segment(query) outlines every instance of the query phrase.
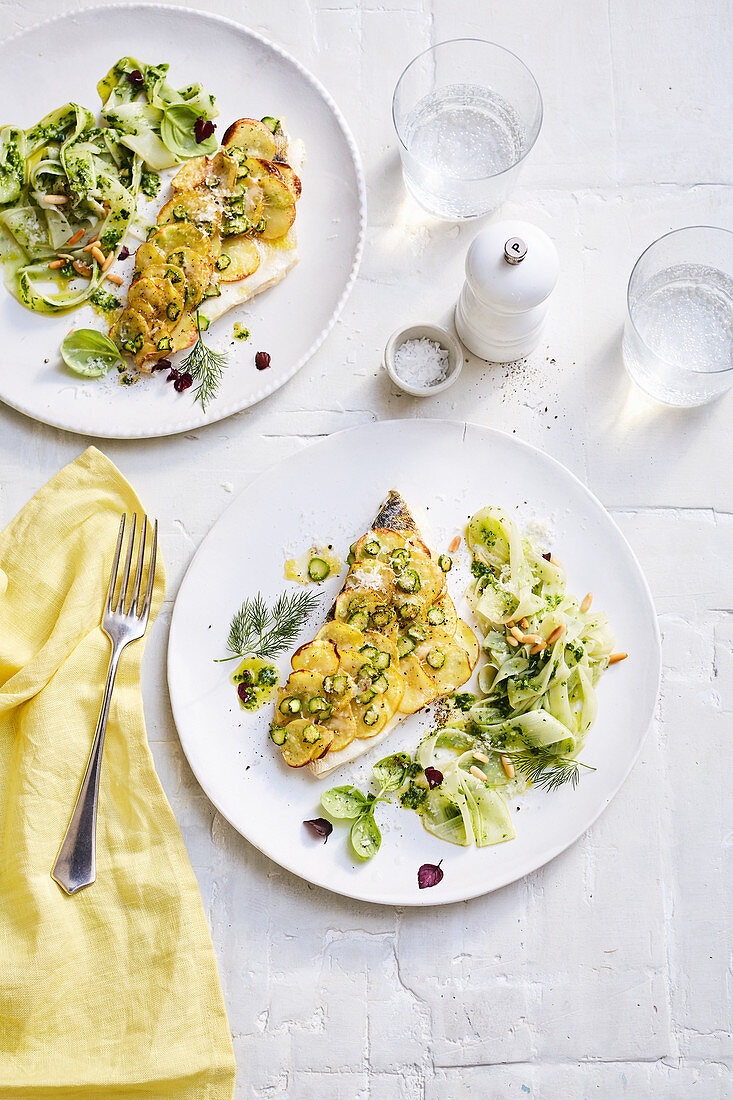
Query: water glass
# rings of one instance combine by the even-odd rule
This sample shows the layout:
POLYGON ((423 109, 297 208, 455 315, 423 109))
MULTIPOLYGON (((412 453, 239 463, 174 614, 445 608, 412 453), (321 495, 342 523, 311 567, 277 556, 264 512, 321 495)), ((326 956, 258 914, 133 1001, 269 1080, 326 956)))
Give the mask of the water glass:
POLYGON ((454 220, 476 217, 496 210, 514 187, 522 165, 540 133, 543 111, 541 94, 532 73, 513 53, 491 42, 470 38, 445 41, 419 54, 402 73, 393 95, 393 119, 398 139, 406 188, 423 208, 437 217, 454 220))
POLYGON ((627 314, 623 339, 623 358, 629 375, 639 387, 656 400, 674 406, 695 406, 709 402, 733 386, 733 232, 711 226, 695 226, 681 229, 667 234, 649 246, 636 263, 628 283, 627 314))

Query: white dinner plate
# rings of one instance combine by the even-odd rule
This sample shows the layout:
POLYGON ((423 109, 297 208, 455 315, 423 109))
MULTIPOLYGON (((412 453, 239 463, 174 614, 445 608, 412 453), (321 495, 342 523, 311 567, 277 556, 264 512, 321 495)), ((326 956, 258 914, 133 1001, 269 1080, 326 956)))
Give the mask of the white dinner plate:
MULTIPOLYGON (((412 420, 377 423, 338 433, 285 460, 252 483, 229 507, 199 548, 179 590, 170 630, 168 676, 173 710, 184 751, 201 786, 219 810, 243 836, 277 863, 319 886, 366 901, 402 905, 428 905, 468 899, 501 887, 540 867, 574 842, 608 805, 632 767, 652 717, 660 677, 660 647, 656 616, 646 581, 628 543, 601 504, 569 471, 547 455, 509 436, 486 428, 450 421, 412 420), (482 849, 451 846, 425 831, 417 815, 396 805, 378 805, 376 816, 384 835, 380 852, 364 864, 349 854, 347 828, 337 824, 326 844, 313 838, 301 822, 319 815, 319 793, 332 786, 352 782, 366 790, 373 764, 387 753, 413 749, 435 718, 418 714, 405 719, 385 742, 357 761, 317 781, 306 769, 288 769, 268 735, 272 706, 253 714, 241 710, 231 678, 235 662, 222 665, 230 619, 245 597, 261 592, 269 602, 284 589, 283 560, 316 542, 332 542, 344 557, 351 542, 368 528, 389 488, 399 488, 434 549, 444 550, 477 508, 497 504, 521 521, 552 526, 552 550, 566 568, 570 590, 581 596, 594 592, 594 605, 609 612, 618 648, 628 651, 630 659, 609 669, 598 686, 599 714, 581 758, 597 770, 584 773, 578 786, 549 793, 532 789, 510 804, 518 836, 513 841, 482 849), (436 887, 418 890, 417 871, 421 864, 441 861, 445 879, 436 887)), ((313 637, 343 580, 333 578, 322 586, 322 613, 303 629, 299 644, 313 637)), ((461 598, 468 555, 463 546, 447 579, 453 598, 461 598)), ((279 663, 286 677, 289 653, 279 663)))
POLYGON ((217 137, 238 117, 284 116, 290 136, 304 140, 306 155, 296 221, 300 262, 277 286, 225 314, 207 333, 207 342, 230 355, 218 397, 203 410, 193 400, 191 390, 178 395, 163 372, 123 387, 112 377, 85 380, 68 372, 58 355, 60 342, 71 327, 103 327, 104 322, 90 307, 49 318, 25 310, 0 284, 0 399, 32 417, 64 429, 97 436, 142 438, 172 434, 210 423, 255 404, 287 382, 318 349, 338 317, 355 278, 361 256, 365 222, 365 190, 358 152, 343 117, 322 85, 293 58, 252 31, 217 16, 179 8, 144 5, 114 5, 65 15, 20 34, 0 44, 0 97, 6 122, 28 128, 51 110, 71 99, 97 112, 101 105, 95 84, 121 56, 130 55, 145 63, 170 62, 170 82, 177 88, 199 80, 218 100, 217 137), (254 355, 259 349, 270 353, 272 366, 262 373, 255 368, 254 355), (237 320, 249 327, 252 338, 244 344, 231 338, 237 320))

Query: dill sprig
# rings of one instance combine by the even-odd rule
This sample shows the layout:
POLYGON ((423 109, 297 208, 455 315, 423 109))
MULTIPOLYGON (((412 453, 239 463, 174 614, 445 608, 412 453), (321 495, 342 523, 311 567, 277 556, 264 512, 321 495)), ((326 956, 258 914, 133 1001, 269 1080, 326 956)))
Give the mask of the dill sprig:
POLYGON ((199 401, 204 412, 207 404, 216 396, 228 358, 226 353, 215 352, 204 343, 201 334, 199 314, 197 310, 196 317, 197 339, 189 353, 179 366, 181 373, 190 373, 197 386, 194 392, 194 400, 199 401))
POLYGON ((592 771, 596 769, 570 757, 556 755, 544 747, 528 747, 510 755, 513 764, 532 785, 548 791, 553 791, 568 783, 575 789, 580 778, 580 768, 592 771))
POLYGON ((270 610, 260 592, 252 599, 246 599, 231 621, 227 644, 231 656, 218 660, 225 661, 250 655, 271 659, 290 647, 295 641, 308 616, 314 611, 318 603, 315 593, 302 592, 280 594, 270 610))

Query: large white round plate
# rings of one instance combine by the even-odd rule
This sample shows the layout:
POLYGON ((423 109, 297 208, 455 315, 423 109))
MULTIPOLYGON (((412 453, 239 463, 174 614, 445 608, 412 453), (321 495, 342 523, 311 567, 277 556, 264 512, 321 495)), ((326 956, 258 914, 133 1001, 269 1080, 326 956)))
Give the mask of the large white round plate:
MULTIPOLYGON (((369 902, 403 905, 430 905, 468 899, 501 887, 538 868, 569 846, 592 824, 621 786, 639 751, 654 710, 660 674, 660 648, 656 618, 648 587, 631 549, 604 508, 572 474, 544 453, 496 431, 455 422, 415 420, 384 422, 338 433, 285 460, 249 486, 223 515, 199 548, 178 593, 170 631, 168 675, 173 711, 184 750, 200 784, 221 813, 254 845, 282 866, 325 888, 369 902), (303 820, 319 816, 319 793, 333 785, 352 782, 366 789, 374 762, 392 751, 413 750, 432 718, 415 714, 360 760, 316 782, 307 769, 289 770, 268 737, 271 707, 252 715, 241 709, 230 677, 234 665, 214 663, 224 655, 229 620, 243 599, 260 591, 269 602, 284 589, 283 562, 292 552, 307 549, 313 539, 331 541, 342 553, 367 527, 391 487, 399 488, 435 549, 444 549, 478 507, 495 503, 522 520, 550 519, 554 530, 552 548, 567 570, 570 588, 579 595, 594 592, 594 605, 609 612, 618 643, 631 657, 608 671, 599 684, 599 715, 581 758, 597 770, 584 774, 577 788, 548 793, 532 789, 522 797, 520 814, 511 802, 518 837, 513 841, 483 849, 454 847, 426 833, 416 815, 395 805, 380 805, 376 815, 383 832, 382 850, 364 865, 349 854, 347 828, 337 825, 325 846, 302 827, 303 820), (441 861, 445 876, 440 886, 419 891, 416 876, 419 865, 441 861)), ((334 579, 322 593, 324 615, 341 582, 334 579)), ((461 596, 460 568, 447 575, 453 596, 461 596)), ((318 617, 302 632, 301 643, 311 637, 322 621, 318 617)))
POLYGON ((307 160, 302 173, 303 191, 296 222, 301 262, 279 285, 226 314, 210 329, 210 342, 230 356, 218 398, 203 412, 189 391, 179 396, 161 373, 130 387, 119 386, 114 378, 83 380, 67 372, 57 352, 62 338, 73 327, 104 327, 101 317, 86 308, 55 318, 28 313, 0 284, 0 399, 32 417, 67 430, 99 436, 142 438, 176 433, 213 422, 256 403, 288 381, 318 349, 336 320, 356 276, 362 248, 365 220, 364 182, 356 147, 340 112, 324 88, 296 60, 255 33, 218 16, 178 8, 144 5, 113 5, 63 16, 14 37, 0 45, 0 96, 8 121, 26 128, 69 99, 97 111, 100 105, 95 83, 120 56, 129 55, 150 63, 169 61, 171 82, 178 88, 197 80, 218 98, 217 135, 236 117, 284 116, 292 136, 304 139, 307 160), (232 340, 233 324, 243 321, 253 334, 247 343, 232 340), (273 365, 262 373, 253 366, 257 349, 270 353, 273 365))

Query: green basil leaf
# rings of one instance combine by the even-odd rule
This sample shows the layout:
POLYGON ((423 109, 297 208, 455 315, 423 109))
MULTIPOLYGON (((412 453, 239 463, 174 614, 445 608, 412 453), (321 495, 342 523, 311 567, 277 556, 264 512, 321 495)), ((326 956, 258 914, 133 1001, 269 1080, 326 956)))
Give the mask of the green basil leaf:
POLYGON ((356 855, 361 859, 366 860, 372 858, 379 850, 381 843, 381 833, 371 811, 364 814, 355 821, 350 832, 351 845, 356 855))
POLYGON ((76 329, 69 333, 64 339, 61 345, 61 355, 68 367, 77 374, 87 377, 97 377, 103 375, 114 365, 124 362, 116 345, 108 336, 93 329, 76 329))
POLYGON ((382 759, 373 768, 373 773, 376 784, 383 791, 396 791, 403 785, 411 758, 405 753, 396 753, 382 759))
POLYGON ((160 134, 162 142, 171 153, 183 159, 216 152, 218 142, 214 134, 200 143, 195 142, 195 124, 201 114, 184 103, 175 103, 165 109, 163 118, 160 125, 160 134))
POLYGON ((321 807, 333 817, 341 819, 354 819, 364 812, 368 804, 364 795, 356 788, 350 785, 346 785, 332 788, 324 792, 321 797, 321 807))

